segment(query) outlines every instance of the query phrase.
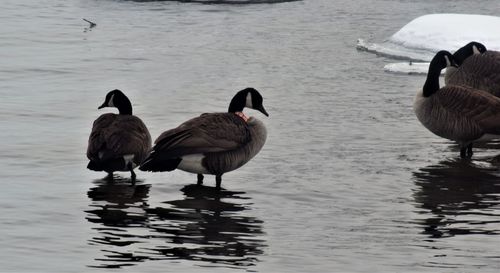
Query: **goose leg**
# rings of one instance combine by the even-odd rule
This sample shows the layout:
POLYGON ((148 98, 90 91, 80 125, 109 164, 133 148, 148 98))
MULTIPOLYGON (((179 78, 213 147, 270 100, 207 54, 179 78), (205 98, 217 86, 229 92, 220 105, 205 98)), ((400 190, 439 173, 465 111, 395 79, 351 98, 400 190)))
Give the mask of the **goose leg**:
POLYGON ((461 147, 460 150, 460 156, 461 158, 465 158, 466 156, 466 151, 467 147, 461 147))
POLYGON ((221 188, 222 175, 216 175, 216 189, 220 190, 221 188))
POLYGON ((470 158, 471 158, 473 154, 472 147, 473 144, 471 142, 467 147, 467 157, 470 158))
POLYGON ((129 170, 131 173, 131 179, 132 185, 135 185, 136 179, 136 175, 134 171, 133 172, 133 168, 132 163, 129 163, 127 166, 129 170))
POLYGON ((113 172, 108 172, 108 174, 105 178, 107 181, 112 182, 114 181, 113 172))
POLYGON ((203 184, 203 180, 204 178, 203 174, 197 174, 197 185, 201 186, 203 184))

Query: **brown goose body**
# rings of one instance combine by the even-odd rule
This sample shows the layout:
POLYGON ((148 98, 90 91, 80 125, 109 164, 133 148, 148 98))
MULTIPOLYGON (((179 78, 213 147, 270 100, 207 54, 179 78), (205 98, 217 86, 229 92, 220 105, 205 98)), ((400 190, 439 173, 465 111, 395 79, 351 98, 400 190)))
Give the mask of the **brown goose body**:
POLYGON ((460 85, 467 86, 472 88, 486 91, 500 98, 500 53, 495 51, 487 51, 481 54, 475 54, 468 57, 463 62, 458 68, 447 70, 445 77, 445 81, 446 85, 460 85))
POLYGON ((466 146, 487 134, 496 135, 500 135, 500 99, 484 91, 473 89, 468 87, 449 85, 440 89, 430 97, 424 97, 420 91, 415 98, 414 109, 417 117, 422 124, 433 133, 441 137, 456 141, 462 146, 466 146))
POLYGON ((136 167, 145 159, 151 149, 151 137, 149 132, 142 120, 132 114, 132 106, 128 98, 119 90, 115 89, 107 94, 105 101, 98 109, 106 107, 115 107, 119 110, 119 114, 109 113, 102 115, 94 121, 88 143, 87 156, 90 161, 87 168, 96 171, 104 171, 109 173, 111 180, 113 171, 130 171, 133 183, 136 176, 133 170, 136 167))
POLYGON ((129 170, 125 161, 131 162, 133 168, 139 165, 147 156, 151 148, 151 137, 147 128, 143 122, 138 117, 131 115, 123 115, 111 113, 107 113, 102 115, 94 121, 88 143, 87 156, 89 160, 100 163, 111 162, 115 160, 121 161, 123 160, 124 164, 112 164, 103 170, 107 172, 120 171, 127 171, 129 170))
POLYGON ((237 169, 245 164, 259 152, 265 143, 267 136, 267 130, 263 123, 254 117, 247 118, 242 112, 245 107, 257 110, 267 116, 269 116, 262 104, 263 99, 259 92, 253 88, 246 88, 236 93, 232 100, 226 113, 206 113, 185 122, 177 127, 164 132, 157 139, 151 153, 140 166, 140 170, 153 172, 170 171, 178 169, 197 174, 198 178, 197 184, 201 185, 203 181, 203 174, 211 174, 216 176, 216 188, 220 189, 223 174, 237 169))
POLYGON ((219 175, 236 169, 244 165, 260 151, 266 140, 267 133, 264 124, 257 119, 252 117, 246 122, 240 117, 232 113, 210 113, 188 120, 176 128, 167 131, 161 134, 155 142, 154 148, 150 158, 157 163, 151 171, 168 171, 177 168, 189 172, 200 174, 208 174, 219 175))

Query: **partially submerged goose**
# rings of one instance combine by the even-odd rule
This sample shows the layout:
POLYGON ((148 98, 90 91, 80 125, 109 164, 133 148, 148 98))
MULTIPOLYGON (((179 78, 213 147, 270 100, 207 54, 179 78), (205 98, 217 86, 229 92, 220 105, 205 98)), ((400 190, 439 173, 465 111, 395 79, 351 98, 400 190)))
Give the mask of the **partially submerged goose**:
POLYGON ((495 51, 487 51, 485 46, 476 42, 471 42, 458 50, 453 55, 457 63, 458 68, 447 69, 445 79, 445 84, 462 85, 469 86, 469 87, 486 91, 500 98, 500 53, 495 51))
POLYGON ((452 55, 446 51, 440 51, 435 55, 430 64, 427 78, 422 90, 417 93, 414 103, 414 110, 419 121, 428 129, 435 134, 441 137, 456 141, 461 146, 460 153, 461 157, 472 157, 472 143, 487 134, 494 135, 500 135, 500 99, 486 92, 468 87, 455 85, 447 85, 441 88, 439 85, 439 77, 441 70, 454 64, 452 55))
POLYGON ((88 143, 87 156, 90 161, 87 168, 91 170, 108 172, 109 178, 113 178, 113 172, 118 171, 130 171, 132 180, 134 183, 136 176, 133 169, 139 165, 147 156, 151 148, 151 136, 145 124, 137 117, 132 114, 132 106, 128 98, 119 90, 116 89, 108 93, 103 104, 98 109, 106 107, 117 107, 120 114, 108 113, 102 115, 94 121, 88 143))
POLYGON ((216 187, 220 188, 222 174, 234 170, 244 165, 260 151, 266 141, 267 133, 264 124, 254 117, 248 117, 242 112, 245 107, 257 110, 268 116, 262 104, 263 99, 259 92, 253 88, 247 88, 238 92, 232 99, 227 113, 206 113, 185 122, 176 128, 164 132, 156 140, 152 152, 140 166, 140 170, 156 172, 163 171, 171 171, 178 169, 198 174, 198 185, 203 184, 203 174, 211 174, 216 176, 216 187))

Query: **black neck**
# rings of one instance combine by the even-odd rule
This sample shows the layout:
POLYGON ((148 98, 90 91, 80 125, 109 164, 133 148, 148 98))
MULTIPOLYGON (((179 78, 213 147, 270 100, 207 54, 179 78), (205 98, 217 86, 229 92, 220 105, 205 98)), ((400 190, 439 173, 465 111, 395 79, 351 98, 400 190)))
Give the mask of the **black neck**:
POLYGON ((473 49, 470 47, 463 47, 456 51, 453 55, 454 59, 456 64, 460 66, 463 62, 465 59, 474 54, 473 49))
POLYGON ((245 92, 240 92, 236 94, 231 101, 228 110, 228 112, 233 113, 238 112, 242 112, 246 104, 246 99, 247 93, 245 92))
POLYGON ((130 104, 127 106, 122 106, 118 108, 119 112, 119 114, 124 115, 132 115, 132 107, 130 104))
POLYGON ((426 82, 425 83, 423 87, 423 93, 424 97, 429 97, 440 89, 439 80, 440 75, 442 70, 431 62, 427 76, 426 82))
POLYGON ((132 106, 129 99, 125 97, 121 97, 114 99, 117 100, 116 103, 115 107, 118 108, 119 112, 119 114, 124 115, 132 115, 132 106))

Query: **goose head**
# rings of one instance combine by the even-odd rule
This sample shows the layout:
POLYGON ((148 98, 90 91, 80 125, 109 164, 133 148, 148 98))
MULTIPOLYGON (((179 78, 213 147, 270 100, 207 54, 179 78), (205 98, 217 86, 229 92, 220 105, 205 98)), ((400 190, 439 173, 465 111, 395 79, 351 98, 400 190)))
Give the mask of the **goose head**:
POLYGON ((120 114, 126 114, 131 115, 132 113, 132 106, 129 99, 127 97, 123 92, 117 89, 110 91, 106 96, 104 103, 100 106, 99 105, 98 109, 101 109, 105 107, 114 107, 118 109, 120 114))
POLYGON ((453 55, 456 63, 460 66, 466 58, 475 54, 481 54, 487 51, 486 47, 482 44, 474 41, 472 41, 456 51, 453 55))
POLYGON ((435 93, 439 88, 439 79, 442 69, 449 67, 457 67, 457 65, 452 54, 450 52, 442 50, 442 51, 437 52, 433 58, 430 63, 426 81, 423 88, 423 96, 428 97, 435 93))
POLYGON ((228 112, 234 113, 238 112, 242 112, 245 107, 259 111, 265 115, 269 116, 263 105, 263 98, 259 92, 255 89, 250 87, 237 92, 235 96, 233 97, 229 106, 228 112))

